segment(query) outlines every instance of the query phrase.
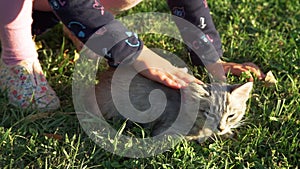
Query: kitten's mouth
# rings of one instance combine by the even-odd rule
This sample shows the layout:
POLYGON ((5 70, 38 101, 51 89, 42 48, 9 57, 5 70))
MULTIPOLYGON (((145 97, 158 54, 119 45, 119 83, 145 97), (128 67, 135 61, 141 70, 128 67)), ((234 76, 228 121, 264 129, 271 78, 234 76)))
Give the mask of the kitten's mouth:
POLYGON ((229 134, 233 134, 230 128, 227 128, 222 130, 218 129, 219 131, 216 133, 219 135, 229 134))

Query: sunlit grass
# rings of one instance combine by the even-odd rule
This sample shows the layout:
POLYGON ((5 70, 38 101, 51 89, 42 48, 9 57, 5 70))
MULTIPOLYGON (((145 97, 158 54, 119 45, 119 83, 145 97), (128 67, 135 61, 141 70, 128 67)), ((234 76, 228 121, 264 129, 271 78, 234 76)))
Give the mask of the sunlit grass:
MULTIPOLYGON (((261 67, 264 72, 272 70, 278 81, 277 86, 265 87, 263 83, 256 80, 245 118, 245 124, 236 130, 237 135, 233 139, 221 140, 217 137, 215 142, 207 142, 200 144, 184 141, 165 153, 152 157, 141 159, 135 159, 120 157, 108 152, 96 145, 83 131, 74 112, 72 97, 72 74, 74 70, 74 52, 75 48, 63 34, 60 25, 36 39, 42 43, 43 48, 39 50, 40 59, 46 75, 50 83, 57 93, 62 103, 61 110, 49 113, 41 113, 37 111, 19 109, 9 105, 4 93, 0 96, 0 168, 295 168, 299 167, 300 151, 299 131, 300 127, 300 49, 300 2, 295 0, 287 1, 272 0, 268 1, 259 0, 255 1, 218 0, 209 2, 214 20, 222 38, 224 51, 224 60, 238 62, 252 61, 261 67)), ((187 56, 186 49, 179 43, 174 44, 172 39, 158 35, 142 35, 141 37, 148 46, 167 50, 183 57, 187 56)), ((169 12, 165 1, 151 0, 147 0, 121 16, 138 12, 154 11, 159 12, 169 12)), ((197 73, 197 77, 205 79, 206 75, 200 69, 192 68, 197 73)), ((244 79, 228 76, 229 82, 242 82, 244 79)))

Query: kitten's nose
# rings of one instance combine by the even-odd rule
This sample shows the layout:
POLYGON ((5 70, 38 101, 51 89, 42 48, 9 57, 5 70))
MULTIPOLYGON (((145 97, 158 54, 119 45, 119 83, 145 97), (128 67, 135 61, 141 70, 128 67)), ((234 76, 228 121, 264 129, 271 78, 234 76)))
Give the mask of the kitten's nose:
POLYGON ((224 130, 225 129, 224 125, 219 124, 217 127, 217 128, 220 132, 224 130))

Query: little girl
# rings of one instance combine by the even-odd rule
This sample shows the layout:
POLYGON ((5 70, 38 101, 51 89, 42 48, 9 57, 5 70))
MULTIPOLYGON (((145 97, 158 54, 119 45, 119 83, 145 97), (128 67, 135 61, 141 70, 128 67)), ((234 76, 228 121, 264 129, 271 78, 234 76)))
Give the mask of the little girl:
MULTIPOLYGON (((32 105, 41 110, 52 110, 57 109, 60 105, 59 100, 52 88, 49 85, 42 71, 32 37, 32 13, 33 9, 41 11, 53 11, 59 20, 84 44, 97 30, 105 30, 104 33, 95 38, 106 43, 101 43, 97 46, 88 46, 97 53, 105 57, 111 67, 116 67, 126 59, 127 64, 132 64, 137 70, 145 70, 141 72, 144 76, 173 88, 180 88, 185 86, 190 82, 194 81, 201 84, 201 81, 188 74, 180 69, 173 66, 167 61, 157 55, 145 47, 140 39, 134 34, 127 34, 128 30, 119 21, 115 20, 113 15, 123 10, 129 9, 139 3, 142 0, 48 0, 16 0, 0 0, 0 33, 2 49, 0 67, 0 90, 8 92, 8 95, 10 103, 20 107, 25 108, 32 105), (111 45, 114 45, 108 50, 102 50, 111 45)), ((199 27, 214 46, 218 54, 217 58, 210 58, 213 62, 222 64, 226 72, 230 70, 237 75, 249 70, 256 74, 258 78, 262 79, 265 75, 260 72, 257 66, 253 64, 244 64, 228 63, 222 62, 219 58, 222 54, 221 43, 219 35, 216 30, 209 12, 206 0, 192 0, 188 1, 172 0, 168 0, 168 5, 173 14, 186 20, 199 27)), ((201 61, 193 51, 191 55, 192 62, 196 65, 202 65, 201 61)), ((188 42, 200 37, 195 36, 195 39, 183 39, 188 42)), ((207 66, 212 70, 215 66, 207 66)), ((183 29, 178 25, 180 31, 183 29)))

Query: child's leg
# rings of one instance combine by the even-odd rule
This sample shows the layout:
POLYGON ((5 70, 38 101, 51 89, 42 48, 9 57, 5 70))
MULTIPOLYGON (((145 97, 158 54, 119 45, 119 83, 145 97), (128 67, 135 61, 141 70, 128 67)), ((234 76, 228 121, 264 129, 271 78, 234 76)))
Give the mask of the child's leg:
POLYGON ((56 109, 60 106, 59 100, 53 90, 49 85, 43 73, 37 57, 38 55, 35 48, 35 44, 32 39, 31 28, 32 18, 31 18, 33 2, 32 0, 0 0, 0 31, 2 50, 0 65, 0 86, 1 92, 6 91, 11 104, 24 108, 31 105, 35 108, 42 110, 51 110, 56 109))
MULTIPOLYGON (((14 65, 19 62, 23 60, 30 59, 36 59, 38 55, 35 48, 35 45, 32 39, 31 29, 32 19, 33 0, 0 0, 0 35, 2 48, 1 57, 4 62, 8 65, 14 65)), ((48 0, 34 0, 34 8, 43 11, 51 11, 51 8, 47 1, 48 0)))
POLYGON ((32 39, 31 30, 31 25, 32 21, 31 17, 32 9, 32 0, 23 0, 25 1, 17 0, 0 0, 0 33, 2 49, 1 57, 4 62, 8 65, 13 65, 23 60, 30 59, 36 59, 38 55, 35 48, 35 45, 32 39))

